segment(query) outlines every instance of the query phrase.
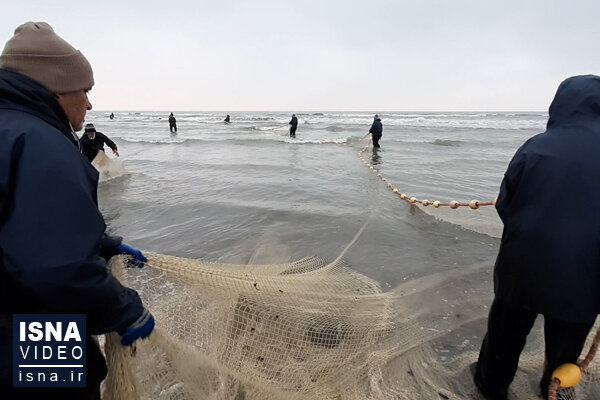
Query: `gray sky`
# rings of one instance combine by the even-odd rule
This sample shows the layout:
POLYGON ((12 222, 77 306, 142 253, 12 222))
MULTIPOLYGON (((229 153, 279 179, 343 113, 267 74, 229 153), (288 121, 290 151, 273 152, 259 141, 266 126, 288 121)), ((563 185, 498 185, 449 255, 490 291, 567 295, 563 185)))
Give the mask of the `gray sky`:
POLYGON ((600 74, 600 0, 504 0, 493 3, 479 0, 345 1, 310 0, 236 1, 222 0, 120 1, 43 1, 22 0, 4 2, 0 16, 0 40, 3 46, 18 25, 26 21, 47 21, 57 33, 83 52, 94 68, 96 85, 89 96, 96 110, 256 110, 493 111, 546 110, 559 83, 568 76, 589 73, 600 74))

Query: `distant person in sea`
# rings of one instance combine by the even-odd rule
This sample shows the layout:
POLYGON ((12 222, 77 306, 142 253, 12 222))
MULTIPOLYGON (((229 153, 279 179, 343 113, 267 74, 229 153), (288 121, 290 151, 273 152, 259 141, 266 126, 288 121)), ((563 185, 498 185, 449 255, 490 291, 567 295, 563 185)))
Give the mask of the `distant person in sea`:
POLYGON ((295 137, 296 129, 297 129, 298 121, 298 120, 294 113, 289 123, 290 127, 289 131, 290 135, 290 137, 295 137))
POLYGON ((112 121, 114 118, 114 113, 111 113, 109 117, 112 121))
POLYGON ((496 207, 504 226, 500 247, 494 270, 494 287, 495 297, 489 311, 487 330, 475 369, 474 383, 488 399, 507 399, 507 392, 517 370, 520 356, 538 313, 544 315, 545 363, 540 383, 541 393, 547 399, 551 374, 562 363, 576 363, 589 333, 600 311, 600 208, 581 206, 580 199, 600 199, 600 77, 593 75, 570 77, 560 84, 550 107, 546 131, 529 139, 517 150, 504 175, 496 207))
POLYGON ((90 162, 95 158, 99 151, 104 151, 104 144, 111 148, 113 152, 116 156, 119 156, 117 145, 105 135, 103 133, 96 131, 95 127, 91 122, 85 125, 84 133, 80 140, 83 154, 87 157, 90 162))
POLYGON ((381 121, 378 114, 375 114, 373 123, 369 131, 372 137, 373 146, 374 148, 378 148, 380 147, 379 142, 382 136, 383 127, 381 121))
POLYGON ((228 124, 230 123, 230 116, 231 115, 227 114, 224 120, 225 123, 228 124))
POLYGON ((171 111, 168 121, 169 121, 169 126, 170 130, 172 133, 176 133, 177 131, 176 119, 171 111))

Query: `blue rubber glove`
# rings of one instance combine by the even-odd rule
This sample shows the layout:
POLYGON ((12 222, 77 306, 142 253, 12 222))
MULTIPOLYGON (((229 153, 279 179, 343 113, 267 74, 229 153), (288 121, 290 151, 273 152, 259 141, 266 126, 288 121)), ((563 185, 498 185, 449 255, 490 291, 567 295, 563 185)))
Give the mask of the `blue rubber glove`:
POLYGON ((121 341, 122 345, 127 346, 131 345, 135 340, 139 339, 143 339, 149 336, 153 330, 155 326, 155 321, 153 316, 148 310, 144 308, 142 315, 131 325, 123 331, 121 341))
POLYGON ((126 254, 131 256, 131 257, 128 263, 128 267, 138 266, 138 267, 142 268, 147 259, 140 250, 131 247, 125 244, 120 244, 116 249, 118 254, 126 254))

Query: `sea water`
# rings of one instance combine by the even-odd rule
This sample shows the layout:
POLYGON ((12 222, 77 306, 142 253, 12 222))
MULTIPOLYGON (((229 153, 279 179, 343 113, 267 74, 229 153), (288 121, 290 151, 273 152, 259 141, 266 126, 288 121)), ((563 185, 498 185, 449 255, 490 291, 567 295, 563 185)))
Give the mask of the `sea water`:
MULTIPOLYGON (((129 174, 102 182, 99 187, 99 202, 110 232, 124 236, 127 243, 145 250, 186 257, 241 264, 284 262, 316 254, 330 260, 335 259, 366 223, 364 231, 344 257, 353 268, 377 280, 386 290, 412 278, 481 263, 493 264, 502 227, 493 207, 455 210, 413 206, 399 198, 359 159, 358 154, 370 141, 365 137, 373 120, 373 112, 299 112, 296 138, 290 138, 288 131, 291 112, 176 112, 178 132, 171 134, 167 120, 170 112, 142 111, 116 112, 113 120, 109 119, 110 111, 91 111, 86 119, 118 144, 120 157, 112 160, 122 164, 129 174), (231 114, 231 124, 222 122, 226 114, 231 114)), ((521 113, 391 113, 380 113, 384 129, 379 151, 368 148, 362 156, 402 193, 431 201, 492 201, 497 195, 504 171, 518 147, 530 137, 544 130, 547 114, 543 112, 521 113)))

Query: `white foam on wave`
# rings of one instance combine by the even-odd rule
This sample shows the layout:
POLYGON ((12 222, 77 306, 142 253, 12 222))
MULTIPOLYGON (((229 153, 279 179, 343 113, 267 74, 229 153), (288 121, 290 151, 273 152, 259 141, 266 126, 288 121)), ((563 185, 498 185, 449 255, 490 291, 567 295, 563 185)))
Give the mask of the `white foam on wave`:
POLYGON ((340 144, 347 143, 348 138, 339 138, 317 139, 311 139, 291 138, 287 138, 282 140, 283 141, 288 143, 303 144, 340 144))
POLYGON ((250 130, 261 131, 288 131, 290 127, 286 126, 279 125, 275 125, 273 126, 264 126, 260 127, 252 126, 249 128, 250 130))
POLYGON ((235 141, 249 141, 247 142, 265 141, 263 140, 295 144, 343 144, 347 142, 352 139, 347 137, 331 138, 325 138, 303 137, 297 136, 294 138, 290 137, 286 132, 285 134, 275 135, 246 135, 238 137, 235 141))
POLYGON ((138 137, 134 138, 128 137, 122 137, 119 139, 132 143, 141 143, 164 144, 174 144, 185 143, 186 139, 175 136, 173 137, 160 139, 152 138, 142 138, 138 137))

